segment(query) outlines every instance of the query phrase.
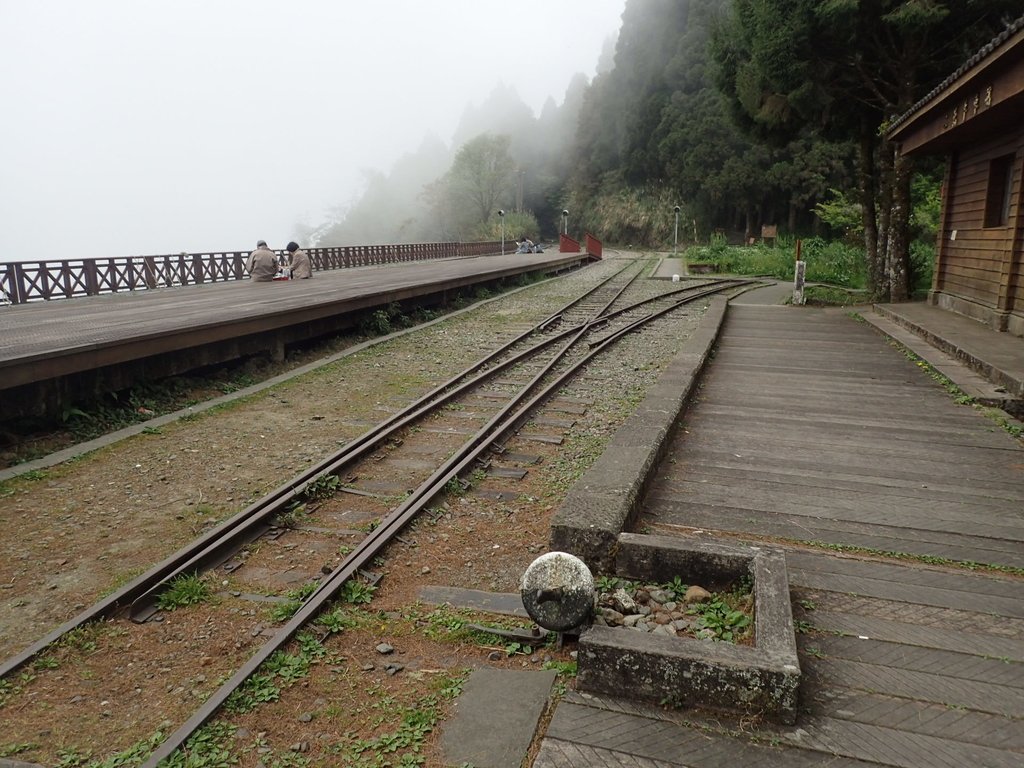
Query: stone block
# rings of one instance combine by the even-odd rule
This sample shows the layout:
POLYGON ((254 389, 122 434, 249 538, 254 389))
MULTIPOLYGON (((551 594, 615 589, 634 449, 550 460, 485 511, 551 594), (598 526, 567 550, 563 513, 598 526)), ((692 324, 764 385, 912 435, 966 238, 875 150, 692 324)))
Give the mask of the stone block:
POLYGON ((755 639, 753 647, 721 642, 649 634, 618 628, 591 626, 580 635, 577 685, 580 690, 677 706, 697 706, 756 715, 788 724, 795 723, 800 678, 784 553, 776 549, 715 542, 696 542, 623 533, 616 544, 616 575, 626 579, 665 583, 678 576, 686 583, 717 589, 729 588, 745 577, 753 580, 755 639))

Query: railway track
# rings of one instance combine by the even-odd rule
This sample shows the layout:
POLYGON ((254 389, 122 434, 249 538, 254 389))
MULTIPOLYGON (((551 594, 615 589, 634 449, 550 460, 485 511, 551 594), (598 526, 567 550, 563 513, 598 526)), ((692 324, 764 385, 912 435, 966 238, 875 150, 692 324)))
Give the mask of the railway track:
MULTIPOLYGON (((5 677, 84 625, 96 620, 129 617, 137 623, 158 619, 157 602, 167 584, 180 577, 222 567, 230 576, 234 592, 266 593, 269 587, 256 576, 246 583, 252 560, 246 557, 247 547, 267 535, 279 535, 284 529, 275 525, 283 518, 301 517, 304 536, 322 536, 334 543, 341 534, 354 542, 341 562, 322 567, 314 554, 296 570, 313 586, 297 611, 173 733, 152 753, 146 765, 154 766, 185 743, 265 661, 305 626, 313 622, 347 582, 363 572, 405 526, 454 483, 464 483, 470 472, 490 471, 503 454, 503 443, 546 405, 557 401, 559 388, 622 337, 709 294, 734 289, 748 281, 716 281, 667 290, 638 302, 628 298, 630 288, 648 264, 636 261, 532 327, 513 335, 470 367, 370 429, 321 462, 276 489, 3 664, 0 673, 5 677), (339 513, 337 498, 359 499, 360 519, 339 513)), ((306 542, 305 551, 314 553, 331 548, 306 542)))

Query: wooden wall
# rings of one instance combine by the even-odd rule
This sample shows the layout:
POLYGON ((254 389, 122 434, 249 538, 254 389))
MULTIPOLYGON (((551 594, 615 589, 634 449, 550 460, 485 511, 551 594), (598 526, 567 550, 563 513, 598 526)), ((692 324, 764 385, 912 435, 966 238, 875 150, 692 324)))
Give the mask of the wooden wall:
POLYGON ((1019 129, 985 141, 962 145, 949 159, 943 197, 943 218, 931 301, 990 323, 1001 330, 1012 330, 1011 325, 1024 327, 1024 207, 1021 200, 1024 189, 1024 132, 1019 129), (985 227, 985 212, 991 160, 1013 154, 1009 219, 1006 225, 985 227), (1020 316, 1013 323, 1007 323, 1009 313, 1020 316))

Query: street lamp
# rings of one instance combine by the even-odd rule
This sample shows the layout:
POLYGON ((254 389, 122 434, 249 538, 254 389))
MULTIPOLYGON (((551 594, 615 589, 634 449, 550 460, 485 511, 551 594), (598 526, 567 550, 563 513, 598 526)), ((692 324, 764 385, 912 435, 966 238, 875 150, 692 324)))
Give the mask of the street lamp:
POLYGON ((504 219, 505 211, 499 208, 498 213, 501 223, 501 253, 503 257, 505 254, 505 240, 504 219))
POLYGON ((563 234, 567 236, 567 218, 570 212, 566 209, 563 209, 562 213, 563 221, 563 234))
POLYGON ((677 254, 678 246, 678 231, 680 210, 682 209, 677 204, 674 208, 675 217, 674 238, 674 242, 673 257, 675 258, 677 254))

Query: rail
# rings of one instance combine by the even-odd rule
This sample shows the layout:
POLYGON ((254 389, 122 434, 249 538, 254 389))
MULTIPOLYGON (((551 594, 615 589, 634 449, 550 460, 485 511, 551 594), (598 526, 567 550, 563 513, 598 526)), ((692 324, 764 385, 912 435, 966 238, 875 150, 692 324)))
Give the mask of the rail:
MULTIPOLYGON (((612 316, 624 314, 628 309, 605 315, 614 298, 592 318, 558 335, 569 340, 542 368, 525 387, 518 392, 427 479, 413 491, 358 544, 339 567, 325 576, 317 588, 305 600, 299 610, 228 679, 202 703, 196 711, 149 755, 140 768, 161 768, 174 753, 227 702, 228 698, 276 652, 282 648, 304 626, 312 622, 338 592, 344 583, 372 561, 399 532, 456 478, 473 466, 487 450, 524 423, 532 412, 589 362, 625 335, 639 330, 652 321, 693 301, 753 281, 739 280, 704 286, 682 298, 688 289, 668 292, 659 298, 676 297, 671 303, 633 320, 588 345, 586 351, 571 362, 567 368, 556 373, 555 368, 587 334, 612 316)), ((635 309, 649 300, 629 307, 635 309)))
MULTIPOLYGON (((159 288, 246 279, 245 263, 250 251, 169 254, 165 255, 30 261, 0 263, 0 301, 16 304, 130 291, 151 290, 159 288)), ((432 243, 319 247, 305 249, 315 270, 325 270, 436 259, 465 257, 500 253, 500 242, 440 242, 432 243)))
POLYGON ((75 628, 98 618, 110 618, 128 606, 135 621, 145 621, 156 593, 177 574, 202 571, 223 560, 226 551, 234 551, 244 539, 293 502, 309 498, 306 493, 321 477, 338 473, 374 451, 413 422, 495 376, 506 373, 546 348, 563 345, 539 370, 532 366, 523 371, 532 377, 486 423, 396 507, 390 510, 335 570, 325 573, 316 590, 305 599, 301 608, 228 679, 148 756, 142 768, 157 768, 224 705, 228 698, 274 653, 282 648, 303 626, 313 621, 346 581, 372 561, 394 537, 455 479, 479 463, 485 452, 522 426, 531 414, 595 356, 603 352, 620 337, 689 302, 751 281, 722 281, 671 290, 612 311, 611 307, 643 272, 626 268, 501 346, 405 408, 220 525, 13 658, 0 664, 0 677, 8 675, 75 628), (611 319, 622 318, 622 326, 607 327, 611 319), (605 334, 600 338, 584 339, 600 329, 605 334), (577 316, 567 316, 567 311, 578 306, 577 316), (563 359, 566 367, 554 368, 563 359))

